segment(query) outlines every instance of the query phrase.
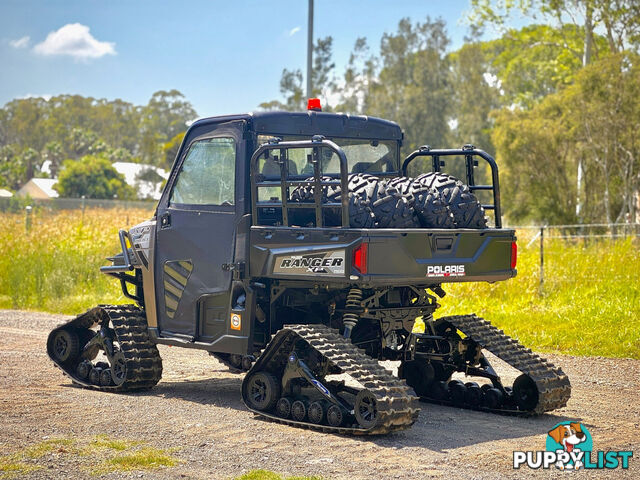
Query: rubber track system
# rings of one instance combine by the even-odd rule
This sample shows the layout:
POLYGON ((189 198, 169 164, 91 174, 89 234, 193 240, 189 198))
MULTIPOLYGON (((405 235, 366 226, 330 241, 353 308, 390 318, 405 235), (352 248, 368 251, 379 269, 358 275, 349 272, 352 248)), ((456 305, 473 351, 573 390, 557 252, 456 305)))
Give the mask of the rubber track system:
MULTIPOLYGON (((247 408, 256 414, 267 419, 292 426, 312 429, 324 432, 354 435, 381 435, 410 428, 416 420, 420 410, 417 398, 405 381, 397 378, 389 371, 380 366, 378 362, 364 353, 341 335, 337 330, 321 325, 285 325, 283 329, 279 330, 248 373, 245 380, 253 373, 271 365, 284 365, 295 344, 301 339, 305 341, 323 356, 374 394, 376 398, 379 418, 375 426, 369 429, 353 426, 333 427, 281 418, 273 413, 247 408)), ((245 389, 243 384, 243 401, 247 404, 244 394, 245 389)))
POLYGON ((568 376, 559 368, 537 355, 514 339, 510 337, 487 321, 475 315, 475 314, 468 315, 441 317, 441 319, 452 324, 459 330, 479 344, 484 348, 519 371, 529 376, 535 383, 539 393, 538 404, 530 411, 498 411, 497 413, 525 415, 539 415, 543 413, 564 407, 570 397, 571 387, 568 376))
POLYGON ((48 337, 51 339, 59 329, 72 327, 79 332, 84 332, 109 320, 115 333, 116 338, 125 357, 126 373, 125 381, 121 385, 99 386, 79 378, 75 373, 76 361, 70 365, 64 365, 57 362, 50 349, 50 340, 47 349, 49 356, 54 363, 59 368, 76 383, 84 387, 102 391, 119 392, 150 389, 158 383, 162 375, 162 361, 157 347, 149 341, 146 318, 144 312, 135 305, 101 305, 95 307, 53 330, 48 337))

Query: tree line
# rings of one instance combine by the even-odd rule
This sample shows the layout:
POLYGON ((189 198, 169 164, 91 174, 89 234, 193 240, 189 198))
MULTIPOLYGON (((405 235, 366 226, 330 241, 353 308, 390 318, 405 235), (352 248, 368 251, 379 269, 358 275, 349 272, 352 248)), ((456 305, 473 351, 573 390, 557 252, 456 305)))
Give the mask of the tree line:
MULTIPOLYGON (((383 34, 378 51, 373 53, 366 38, 357 39, 345 70, 338 73, 332 60, 332 36, 315 41, 313 78, 314 94, 330 101, 325 110, 364 114, 395 120, 405 129, 404 149, 405 155, 424 143, 434 147, 451 147, 471 143, 497 157, 501 170, 504 209, 509 222, 536 222, 554 224, 635 221, 638 215, 640 178, 640 106, 640 3, 630 0, 534 0, 527 2, 473 0, 468 19, 471 35, 460 49, 452 52, 444 20, 428 18, 422 22, 401 19, 395 32, 383 34), (515 14, 524 14, 534 19, 534 23, 518 29, 508 27, 515 14), (502 32, 496 40, 479 41, 482 32, 489 27, 502 32)), ((280 83, 282 99, 263 103, 262 109, 304 110, 304 79, 301 71, 284 69, 280 83)))
POLYGON ((49 99, 39 98, 14 99, 0 109, 0 187, 16 190, 32 177, 59 177, 58 189, 63 196, 86 196, 90 198, 132 198, 136 194, 124 181, 123 177, 110 165, 117 161, 143 163, 169 169, 187 128, 186 122, 194 120, 198 116, 193 107, 178 90, 154 92, 147 105, 139 106, 119 99, 113 100, 98 99, 76 95, 60 95, 49 99), (48 171, 41 170, 46 161, 48 171))
MULTIPOLYGON (((383 117, 396 121, 405 129, 404 154, 424 144, 434 147, 458 147, 469 142, 497 157, 500 166, 503 208, 509 223, 536 222, 551 224, 617 222, 638 219, 640 180, 640 79, 640 3, 634 0, 530 0, 526 2, 474 0, 466 19, 471 27, 464 46, 452 52, 444 19, 427 18, 423 21, 401 20, 395 32, 384 33, 376 50, 366 38, 358 38, 345 68, 338 73, 333 57, 333 37, 318 38, 314 44, 313 94, 324 99, 324 110, 383 117), (530 25, 517 29, 509 26, 519 13, 534 19, 530 25), (487 29, 498 29, 498 39, 482 41, 482 32, 487 29)), ((186 129, 186 122, 197 117, 193 107, 178 90, 156 92, 147 105, 139 106, 120 100, 110 101, 71 95, 13 100, 0 109, 0 187, 16 189, 32 176, 43 176, 42 163, 48 161, 50 173, 68 185, 67 194, 76 195, 88 188, 85 178, 102 177, 87 196, 130 197, 122 178, 108 169, 113 161, 141 162, 167 168, 171 165, 186 129)), ((260 104, 261 109, 305 110, 304 77, 301 70, 284 69, 280 82, 281 98, 260 104)))

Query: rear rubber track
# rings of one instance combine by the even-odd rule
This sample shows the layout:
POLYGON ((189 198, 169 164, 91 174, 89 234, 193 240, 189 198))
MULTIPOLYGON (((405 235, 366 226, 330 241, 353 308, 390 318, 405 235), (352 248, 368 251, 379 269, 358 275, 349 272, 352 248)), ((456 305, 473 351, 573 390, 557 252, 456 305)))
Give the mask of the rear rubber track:
MULTIPOLYGON (((475 315, 475 314, 443 317, 439 319, 450 323, 481 346, 514 368, 527 375, 534 381, 538 391, 538 404, 532 409, 527 411, 511 410, 491 410, 495 413, 522 415, 538 415, 567 406, 566 405, 571 393, 571 384, 566 374, 560 369, 522 345, 516 340, 510 337, 487 321, 475 315)), ((432 401, 428 397, 424 397, 428 401, 432 401)))
MULTIPOLYGON (((312 429, 324 432, 357 435, 381 435, 410 428, 416 420, 420 411, 417 397, 405 381, 397 378, 389 371, 380 366, 378 362, 356 347, 336 330, 322 325, 285 325, 273 338, 288 336, 278 349, 267 361, 271 363, 276 362, 285 362, 297 340, 302 339, 332 363, 356 380, 366 389, 372 392, 376 397, 379 419, 376 425, 369 429, 348 426, 334 427, 281 418, 270 412, 259 411, 246 406, 250 410, 263 418, 292 426, 312 429)), ((259 369, 249 371, 247 375, 259 371, 262 364, 259 358, 255 366, 259 369)), ((269 346, 263 352, 269 354, 269 346)))
POLYGON ((51 354, 49 355, 54 364, 76 383, 84 387, 102 391, 119 392, 150 389, 158 383, 162 375, 162 361, 157 348, 149 339, 145 314, 142 310, 134 305, 99 305, 51 331, 50 338, 58 329, 73 327, 80 331, 90 329, 109 320, 114 331, 121 350, 125 356, 126 372, 125 381, 120 385, 101 386, 92 384, 78 377, 75 372, 78 361, 66 366, 57 362, 51 354))

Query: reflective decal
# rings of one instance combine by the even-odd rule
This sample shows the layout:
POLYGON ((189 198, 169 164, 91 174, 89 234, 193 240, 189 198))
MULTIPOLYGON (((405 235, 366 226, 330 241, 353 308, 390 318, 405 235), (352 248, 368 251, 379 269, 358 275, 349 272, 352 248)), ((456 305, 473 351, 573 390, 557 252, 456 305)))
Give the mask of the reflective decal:
POLYGON ((232 313, 230 319, 230 328, 233 330, 241 330, 241 315, 239 314, 232 313))

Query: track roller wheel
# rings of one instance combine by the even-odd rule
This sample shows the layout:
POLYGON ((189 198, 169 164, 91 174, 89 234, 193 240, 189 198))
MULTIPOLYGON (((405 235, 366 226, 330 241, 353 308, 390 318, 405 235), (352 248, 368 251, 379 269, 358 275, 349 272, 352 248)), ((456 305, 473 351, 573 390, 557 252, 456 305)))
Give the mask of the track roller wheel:
POLYGON ((100 385, 100 380, 102 369, 103 368, 95 366, 91 371, 89 375, 89 382, 94 385, 100 385))
POLYGON ((339 406, 335 405, 331 405, 327 411, 327 422, 330 426, 334 427, 338 427, 342 425, 344 421, 344 414, 342 410, 339 406))
POLYGON ((373 393, 368 390, 361 390, 357 395, 354 404, 354 409, 356 420, 361 427, 368 429, 374 427, 378 420, 377 401, 373 393))
POLYGON ((252 408, 259 410, 266 411, 272 409, 276 404, 280 395, 281 386, 272 374, 265 372, 257 372, 251 375, 246 385, 245 397, 252 408))
POLYGON ((291 406, 291 414, 292 418, 296 421, 302 422, 306 420, 307 414, 307 406, 305 401, 299 400, 295 400, 291 406))
POLYGON ((416 360, 407 362, 402 365, 402 372, 400 376, 405 379, 408 385, 412 387, 418 396, 423 396, 427 395, 429 387, 435 377, 434 369, 431 363, 416 361, 416 360))
POLYGON ((279 417, 286 419, 290 417, 292 404, 291 399, 285 397, 281 397, 278 401, 276 405, 276 412, 279 417))
POLYGON ((103 369, 100 373, 100 385, 103 386, 108 386, 112 385, 112 376, 111 369, 103 369))
POLYGON ((429 396, 433 397, 434 399, 443 401, 448 399, 449 391, 447 382, 443 381, 437 381, 432 384, 432 387, 429 396))
POLYGON ((113 384, 117 386, 121 385, 125 382, 126 378, 126 358, 122 352, 118 352, 114 354, 112 364, 110 370, 113 384))
POLYGON ((513 389, 514 402, 517 404, 520 410, 527 411, 533 410, 538 403, 539 393, 534 381, 527 374, 522 374, 514 380, 513 389))
POLYGON ((90 373, 93 366, 90 361, 86 360, 85 360, 78 364, 76 368, 76 373, 79 378, 83 380, 87 379, 90 373))
POLYGON ((79 343, 79 339, 76 331, 69 328, 60 328, 51 339, 51 350, 56 360, 62 363, 70 363, 78 357, 80 348, 79 343))
POLYGON ((466 389, 465 396, 465 401, 468 405, 476 407, 481 405, 482 401, 483 393, 479 385, 475 382, 467 382, 465 385, 466 389))
POLYGON ((319 401, 313 401, 309 406, 308 411, 308 415, 309 421, 315 424, 320 424, 323 422, 325 415, 325 406, 323 402, 319 401))
POLYGON ((451 380, 448 385, 449 390, 452 403, 456 406, 462 407, 465 403, 466 392, 467 388, 463 382, 459 380, 451 380))
POLYGON ((499 408, 502 404, 504 399, 504 395, 499 389, 495 388, 489 388, 484 390, 483 405, 491 409, 495 409, 499 408))

